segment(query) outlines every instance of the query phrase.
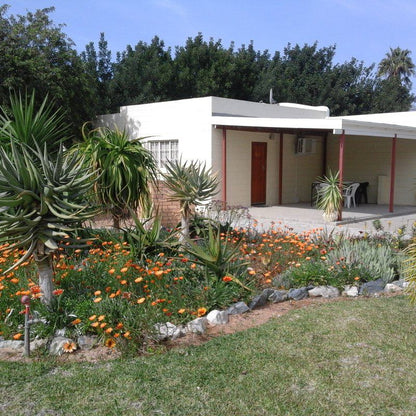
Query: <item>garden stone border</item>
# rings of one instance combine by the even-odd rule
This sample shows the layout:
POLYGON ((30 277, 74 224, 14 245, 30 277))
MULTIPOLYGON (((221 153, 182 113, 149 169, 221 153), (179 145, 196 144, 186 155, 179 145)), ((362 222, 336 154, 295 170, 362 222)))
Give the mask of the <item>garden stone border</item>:
MULTIPOLYGON (((209 312, 206 316, 197 318, 189 322, 185 325, 175 325, 169 322, 155 324, 155 338, 160 341, 174 340, 190 333, 200 335, 205 334, 209 326, 226 325, 229 321, 229 315, 241 315, 264 306, 268 303, 278 303, 288 301, 296 301, 308 298, 316 298, 318 297, 334 299, 341 296, 346 297, 371 296, 376 297, 384 293, 402 293, 408 286, 408 282, 402 279, 386 284, 380 279, 359 285, 345 286, 341 294, 338 288, 330 286, 309 286, 287 290, 269 288, 265 289, 259 294, 254 296, 248 306, 245 302, 238 302, 231 305, 226 309, 221 311, 215 309, 209 312)), ((82 335, 76 340, 66 338, 65 341, 75 341, 79 349, 91 349, 97 342, 97 336, 88 336, 82 335)), ((11 340, 5 340, 0 336, 0 348, 9 348, 24 353, 24 345, 23 341, 11 340)), ((57 343, 63 334, 57 333, 48 345, 54 346, 48 350, 51 355, 62 355, 62 348, 56 348, 57 343)), ((31 352, 40 347, 46 345, 46 340, 36 340, 31 342, 31 352)))

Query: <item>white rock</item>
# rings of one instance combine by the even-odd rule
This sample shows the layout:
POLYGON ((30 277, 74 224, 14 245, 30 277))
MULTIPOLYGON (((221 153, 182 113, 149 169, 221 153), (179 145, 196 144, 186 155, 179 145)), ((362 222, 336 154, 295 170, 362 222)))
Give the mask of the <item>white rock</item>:
POLYGON ((318 297, 331 298, 338 297, 339 295, 339 291, 337 288, 330 286, 318 286, 308 291, 308 295, 311 297, 318 297))
POLYGON ((176 325, 173 324, 169 322, 165 322, 167 323, 158 323, 154 325, 154 327, 157 333, 156 332, 156 337, 160 340, 164 340, 168 338, 172 337, 177 329, 176 325))
POLYGON ((384 291, 388 293, 397 292, 402 292, 403 290, 403 288, 397 285, 392 283, 387 283, 384 289, 384 291))
POLYGON ((58 336, 54 338, 53 338, 49 347, 49 351, 51 355, 60 355, 64 352, 63 348, 66 343, 69 342, 75 342, 71 339, 66 337, 58 336))
POLYGON ((355 297, 358 296, 358 287, 356 286, 350 286, 348 285, 344 287, 344 291, 342 293, 343 296, 355 297))
POLYGON ((23 350, 24 346, 24 341, 10 340, 2 340, 4 341, 0 341, 0 348, 9 348, 15 350, 23 350))
POLYGON ((228 311, 211 310, 206 317, 209 323, 213 325, 223 325, 228 323, 229 321, 229 315, 227 312, 228 311))
POLYGON ((188 323, 186 327, 187 331, 194 333, 201 334, 205 333, 207 326, 208 321, 206 317, 200 317, 188 323))

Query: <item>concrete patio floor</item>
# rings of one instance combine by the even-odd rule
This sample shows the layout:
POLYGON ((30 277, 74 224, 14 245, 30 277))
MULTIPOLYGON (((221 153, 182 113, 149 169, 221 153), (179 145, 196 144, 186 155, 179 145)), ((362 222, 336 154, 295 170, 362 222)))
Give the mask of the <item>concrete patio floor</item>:
POLYGON ((355 235, 365 233, 374 233, 375 229, 372 222, 378 218, 385 231, 393 233, 403 226, 407 227, 406 228, 405 234, 411 234, 413 224, 416 223, 416 206, 400 206, 394 207, 394 213, 389 213, 388 205, 364 204, 349 209, 343 208, 343 220, 339 222, 325 222, 322 217, 322 212, 308 203, 287 205, 263 207, 250 207, 249 212, 253 219, 257 220, 259 229, 269 229, 273 221, 275 223, 281 222, 280 226, 284 226, 293 229, 294 232, 298 233, 311 230, 315 228, 323 228, 330 232, 341 232, 350 235, 355 235))

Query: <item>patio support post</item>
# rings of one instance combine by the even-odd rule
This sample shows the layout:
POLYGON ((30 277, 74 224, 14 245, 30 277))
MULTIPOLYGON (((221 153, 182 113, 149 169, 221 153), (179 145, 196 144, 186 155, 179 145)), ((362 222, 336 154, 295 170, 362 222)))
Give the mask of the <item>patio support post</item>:
POLYGON ((396 149, 397 135, 396 133, 394 137, 392 140, 391 163, 391 176, 390 189, 389 208, 389 212, 393 212, 394 210, 394 195, 395 179, 395 175, 396 153, 396 149))
MULTIPOLYGON (((343 130, 339 140, 339 185, 341 193, 343 189, 344 162, 344 156, 345 134, 345 130, 343 130)), ((338 213, 338 221, 342 221, 342 209, 343 203, 341 202, 338 213)))
POLYGON ((283 132, 280 132, 279 151, 279 171, 278 192, 278 204, 282 206, 282 194, 283 174, 283 132))
POLYGON ((224 211, 226 209, 227 197, 227 191, 226 186, 227 182, 226 167, 227 167, 226 162, 226 155, 227 157, 226 150, 226 140, 227 136, 226 133, 226 129, 227 128, 223 127, 222 132, 222 199, 223 207, 224 211))

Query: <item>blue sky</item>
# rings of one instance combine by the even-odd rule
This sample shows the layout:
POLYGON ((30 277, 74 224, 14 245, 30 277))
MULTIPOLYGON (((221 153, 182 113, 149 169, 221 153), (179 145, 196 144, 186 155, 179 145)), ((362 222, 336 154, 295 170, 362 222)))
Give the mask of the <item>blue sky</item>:
POLYGON ((412 51, 412 58, 416 63, 416 1, 411 0, 227 0, 23 0, 13 0, 8 14, 21 14, 41 8, 54 6, 56 10, 50 15, 55 23, 66 23, 64 31, 76 44, 77 50, 82 51, 90 40, 96 42, 103 31, 115 58, 115 52, 124 50, 127 44, 134 45, 140 41, 150 42, 154 35, 158 35, 168 47, 183 46, 188 37, 195 37, 200 31, 207 41, 211 36, 216 40, 221 39, 223 46, 228 47, 233 40, 237 48, 252 41, 256 50, 282 51, 287 44, 312 44, 317 41, 319 47, 336 45, 335 62, 345 62, 354 57, 368 65, 379 62, 390 48, 398 46, 412 51))

